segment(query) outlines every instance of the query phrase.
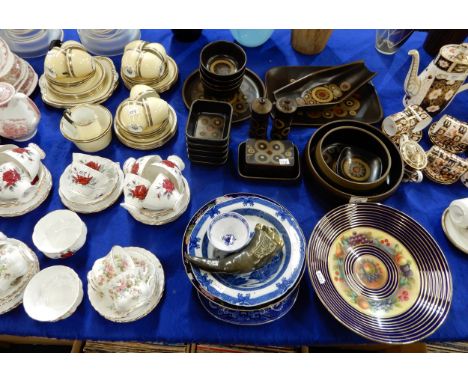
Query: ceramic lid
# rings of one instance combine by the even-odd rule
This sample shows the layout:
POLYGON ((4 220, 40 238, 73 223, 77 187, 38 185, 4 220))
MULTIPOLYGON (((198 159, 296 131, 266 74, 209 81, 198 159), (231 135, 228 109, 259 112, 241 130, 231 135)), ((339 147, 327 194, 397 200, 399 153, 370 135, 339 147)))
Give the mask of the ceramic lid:
POLYGON ((297 104, 295 100, 287 97, 283 97, 278 100, 277 101, 275 105, 277 110, 284 113, 289 114, 294 114, 297 109, 297 104))
POLYGON ((15 89, 11 84, 3 82, 0 82, 0 106, 5 104, 8 103, 15 94, 15 89))
POLYGON ((457 64, 468 65, 468 43, 458 45, 456 44, 450 45, 446 45, 441 48, 440 54, 446 59, 457 64))
POLYGON ((272 109, 272 105, 271 101, 264 97, 259 97, 252 102, 251 107, 252 111, 257 113, 260 114, 268 114, 270 113, 272 109))

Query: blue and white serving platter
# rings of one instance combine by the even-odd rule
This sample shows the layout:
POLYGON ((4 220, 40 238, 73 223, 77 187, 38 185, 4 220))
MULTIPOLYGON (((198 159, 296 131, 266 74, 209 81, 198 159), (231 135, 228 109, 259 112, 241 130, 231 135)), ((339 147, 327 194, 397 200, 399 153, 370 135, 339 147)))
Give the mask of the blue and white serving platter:
POLYGON ((383 343, 404 344, 419 341, 435 332, 445 320, 450 308, 452 297, 452 279, 448 263, 439 246, 427 231, 413 219, 396 209, 376 203, 359 203, 340 206, 329 212, 318 222, 311 235, 308 246, 308 257, 307 262, 310 278, 317 295, 329 312, 340 322, 354 332, 370 340, 383 343))
POLYGON ((262 196, 248 193, 238 193, 223 196, 207 203, 193 216, 186 229, 182 246, 182 251, 185 269, 190 280, 195 287, 205 298, 225 307, 240 310, 258 309, 270 305, 285 296, 288 292, 296 287, 303 274, 305 258, 305 240, 302 231, 297 222, 290 212, 276 202, 262 196), (240 274, 211 273, 194 266, 186 259, 186 255, 210 258, 216 258, 219 254, 208 241, 207 230, 211 221, 219 214, 226 212, 237 212, 244 216, 252 227, 259 223, 274 227, 279 231, 285 243, 283 250, 263 267, 250 273, 240 274))

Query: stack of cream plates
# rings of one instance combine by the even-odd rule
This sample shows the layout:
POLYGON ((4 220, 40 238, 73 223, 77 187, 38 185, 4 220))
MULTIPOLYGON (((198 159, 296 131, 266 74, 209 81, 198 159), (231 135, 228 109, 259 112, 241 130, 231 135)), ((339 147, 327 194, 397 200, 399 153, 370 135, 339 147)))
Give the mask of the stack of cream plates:
POLYGON ((43 101, 48 105, 59 108, 68 108, 82 103, 97 104, 104 102, 112 95, 118 84, 118 75, 112 60, 106 57, 94 56, 90 56, 82 45, 75 41, 67 41, 63 45, 52 48, 48 53, 45 60, 44 69, 44 74, 40 77, 39 82, 43 101))
POLYGON ((158 304, 163 294, 165 280, 162 265, 156 256, 143 248, 133 247, 123 248, 115 245, 109 254, 95 262, 92 269, 88 274, 88 296, 92 306, 102 316, 110 321, 123 323, 135 321, 149 314, 158 304))
POLYGON ((67 166, 60 179, 59 193, 62 203, 68 208, 73 211, 81 213, 93 213, 101 211, 109 207, 116 202, 122 192, 123 186, 124 175, 118 163, 102 157, 78 153, 74 153, 72 163, 67 166))
POLYGON ((68 318, 74 313, 83 300, 83 286, 80 279, 74 270, 69 267, 59 265, 46 268, 35 275, 28 284, 24 293, 23 305, 28 316, 35 320, 45 322, 54 322, 68 318))
POLYGON ((0 314, 6 313, 21 304, 26 286, 34 275, 39 271, 39 263, 37 257, 33 251, 21 241, 5 237, 1 232, 0 235, 0 314))
POLYGON ((6 41, 0 38, 0 82, 5 82, 11 84, 17 92, 23 93, 30 96, 38 84, 38 77, 31 65, 10 50, 10 48, 6 41))
POLYGON ((122 59, 121 72, 121 76, 125 86, 129 89, 136 85, 148 85, 159 93, 169 90, 176 82, 178 78, 178 68, 176 63, 166 52, 165 48, 160 43, 151 43, 140 40, 136 40, 126 45, 122 59))

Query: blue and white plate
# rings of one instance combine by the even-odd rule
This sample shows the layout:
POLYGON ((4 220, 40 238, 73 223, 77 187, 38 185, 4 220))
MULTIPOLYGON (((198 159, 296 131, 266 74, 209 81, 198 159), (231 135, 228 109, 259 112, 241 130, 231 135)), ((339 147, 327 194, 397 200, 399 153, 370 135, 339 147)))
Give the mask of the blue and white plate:
POLYGON ((185 255, 209 258, 216 258, 219 254, 210 243, 207 237, 207 231, 211 221, 221 213, 236 212, 244 216, 253 228, 258 222, 276 228, 282 236, 285 244, 282 252, 277 255, 267 264, 263 267, 250 273, 238 274, 210 273, 193 266, 186 259, 184 262, 189 278, 195 287, 206 297, 217 302, 221 301, 230 306, 246 308, 259 306, 275 300, 285 295, 296 283, 302 274, 305 255, 305 241, 302 231, 294 217, 282 206, 262 196, 247 193, 227 195, 209 203, 200 209, 190 221, 185 233, 182 250, 185 260, 185 255))

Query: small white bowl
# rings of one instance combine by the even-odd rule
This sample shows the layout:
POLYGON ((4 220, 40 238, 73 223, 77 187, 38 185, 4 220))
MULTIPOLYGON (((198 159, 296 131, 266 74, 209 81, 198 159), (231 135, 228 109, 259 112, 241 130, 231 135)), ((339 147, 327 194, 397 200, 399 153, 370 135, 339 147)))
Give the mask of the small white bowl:
POLYGON ((69 317, 74 312, 81 302, 83 297, 82 283, 75 271, 68 267, 64 266, 53 266, 42 270, 34 276, 28 284, 24 292, 23 303, 25 310, 29 317, 35 320, 45 322, 52 322, 69 317))
POLYGON ((67 258, 73 255, 85 244, 87 233, 87 228, 85 224, 76 213, 69 210, 56 210, 46 215, 37 222, 34 228, 32 239, 36 247, 48 257, 54 259, 67 258))
POLYGON ((223 213, 217 216, 210 222, 207 233, 208 239, 213 246, 218 249, 225 252, 233 252, 238 250, 247 245, 253 236, 253 233, 247 220, 241 215, 235 212, 226 212, 228 213, 223 213))

